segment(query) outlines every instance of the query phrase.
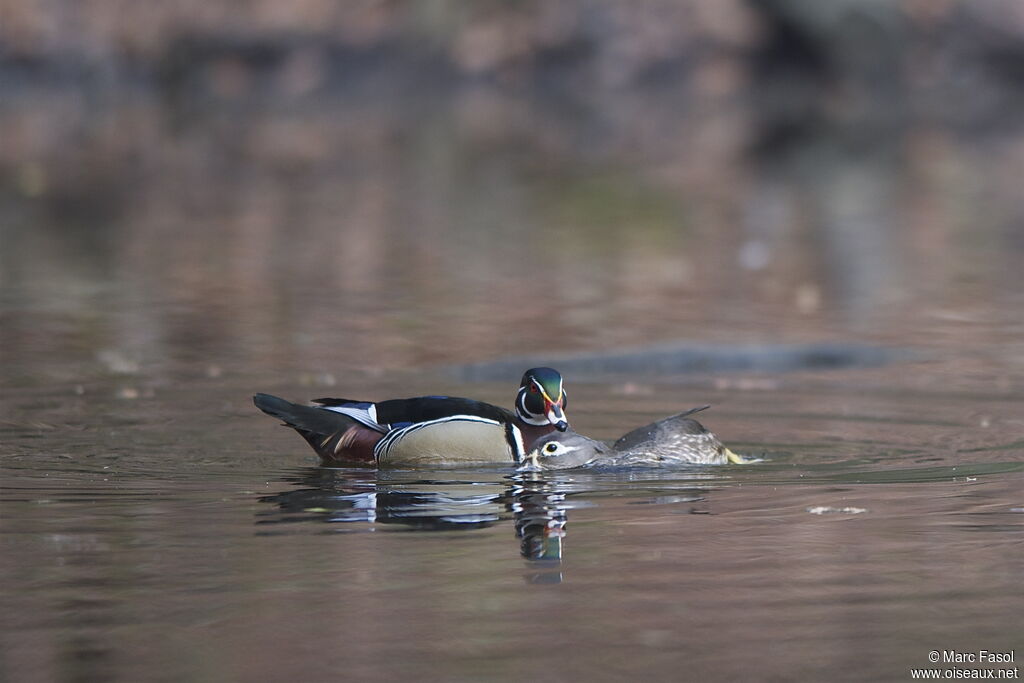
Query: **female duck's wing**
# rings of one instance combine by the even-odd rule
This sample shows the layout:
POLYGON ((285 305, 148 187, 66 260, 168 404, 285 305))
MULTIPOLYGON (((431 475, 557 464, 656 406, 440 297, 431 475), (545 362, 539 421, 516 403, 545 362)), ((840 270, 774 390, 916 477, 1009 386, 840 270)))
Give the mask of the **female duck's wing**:
POLYGON ((688 418, 688 416, 706 409, 711 406, 705 405, 659 420, 631 431, 619 438, 613 446, 615 450, 624 451, 634 448, 645 443, 664 439, 668 436, 675 434, 702 434, 707 431, 698 421, 688 418))

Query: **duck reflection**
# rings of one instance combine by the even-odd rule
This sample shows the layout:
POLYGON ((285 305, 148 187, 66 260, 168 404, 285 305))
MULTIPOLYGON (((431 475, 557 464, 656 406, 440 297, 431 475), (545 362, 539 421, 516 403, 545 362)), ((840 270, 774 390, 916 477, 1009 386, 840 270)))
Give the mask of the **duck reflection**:
MULTIPOLYGON (((398 525, 421 531, 440 531, 483 528, 511 519, 522 557, 529 562, 529 582, 561 582, 561 569, 570 509, 594 506, 579 495, 600 496, 602 487, 627 488, 665 494, 662 483, 678 494, 680 485, 698 496, 685 498, 689 501, 701 500, 707 489, 703 481, 698 487, 692 479, 704 480, 710 474, 690 472, 685 481, 658 482, 667 473, 647 474, 643 479, 633 480, 636 474, 590 479, 578 472, 571 475, 556 471, 522 471, 513 473, 486 470, 434 472, 439 478, 426 478, 423 471, 384 471, 309 467, 282 479, 296 488, 260 498, 261 502, 275 505, 277 509, 261 512, 257 524, 270 525, 317 521, 331 523, 370 523, 374 529, 379 525, 398 525)), ((665 500, 664 495, 653 498, 651 502, 665 500)))
POLYGON ((261 502, 277 505, 277 511, 260 513, 258 524, 279 524, 318 520, 331 523, 360 522, 378 524, 396 524, 420 530, 444 530, 486 527, 507 519, 512 519, 523 557, 529 560, 548 563, 561 561, 568 507, 580 507, 582 503, 570 504, 566 498, 573 488, 570 481, 543 472, 489 473, 472 472, 472 480, 455 478, 441 480, 421 478, 423 473, 345 469, 308 468, 283 479, 299 488, 260 498, 261 502))
POLYGON ((543 562, 559 562, 562 558, 562 540, 566 535, 567 513, 566 494, 556 482, 549 481, 535 472, 523 472, 510 476, 512 483, 509 488, 507 507, 512 513, 515 525, 516 536, 520 539, 520 552, 525 559, 543 562))
POLYGON ((295 514, 263 520, 259 523, 284 523, 317 520, 334 523, 353 522, 367 522, 379 524, 400 524, 422 530, 441 530, 490 526, 501 519, 501 498, 507 487, 498 482, 442 481, 399 476, 367 470, 311 468, 284 480, 304 487, 261 498, 261 502, 275 503, 281 511, 295 514))

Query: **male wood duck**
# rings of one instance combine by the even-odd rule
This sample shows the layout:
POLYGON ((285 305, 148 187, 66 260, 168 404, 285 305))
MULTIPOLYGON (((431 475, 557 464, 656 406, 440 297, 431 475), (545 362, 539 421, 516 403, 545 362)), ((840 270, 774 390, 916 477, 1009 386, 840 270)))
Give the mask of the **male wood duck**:
POLYGON ((555 369, 540 367, 525 371, 515 402, 515 411, 471 399, 441 396, 431 396, 370 402, 335 398, 315 399, 316 406, 299 405, 268 394, 255 394, 255 406, 293 428, 314 448, 324 465, 355 464, 386 466, 423 466, 453 464, 519 464, 533 441, 547 434, 568 429, 565 413, 567 398, 561 375, 555 369))
POLYGON ((733 452, 722 444, 717 437, 696 420, 687 417, 710 406, 702 406, 652 423, 631 431, 610 445, 570 431, 542 436, 524 458, 523 469, 564 469, 589 466, 666 466, 684 464, 746 464, 754 461, 733 452))

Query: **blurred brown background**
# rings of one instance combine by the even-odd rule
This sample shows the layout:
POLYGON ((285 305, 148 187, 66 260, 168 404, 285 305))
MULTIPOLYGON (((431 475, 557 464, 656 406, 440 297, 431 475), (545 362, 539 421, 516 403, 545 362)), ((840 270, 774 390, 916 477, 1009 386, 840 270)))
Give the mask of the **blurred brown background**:
POLYGON ((666 340, 741 341, 859 339, 917 344, 1001 339, 987 324, 1020 318, 1019 273, 1024 237, 1024 201, 1019 190, 1024 149, 1017 113, 1024 84, 1024 13, 1017 2, 710 1, 656 2, 235 2, 215 0, 142 3, 113 0, 0 1, 0 282, 3 288, 3 348, 45 362, 52 376, 61 360, 113 347, 150 366, 184 357, 291 372, 411 367, 534 352, 601 349, 666 340))

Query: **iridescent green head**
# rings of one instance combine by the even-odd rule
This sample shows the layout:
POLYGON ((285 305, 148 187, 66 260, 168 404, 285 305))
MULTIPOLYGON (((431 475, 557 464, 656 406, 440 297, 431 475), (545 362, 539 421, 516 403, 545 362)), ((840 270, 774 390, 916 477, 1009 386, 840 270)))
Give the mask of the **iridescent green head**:
POLYGON ((554 369, 546 367, 528 369, 524 374, 515 404, 518 417, 528 424, 540 426, 550 424, 560 431, 565 431, 569 426, 564 413, 567 406, 567 396, 563 386, 562 376, 554 369))

